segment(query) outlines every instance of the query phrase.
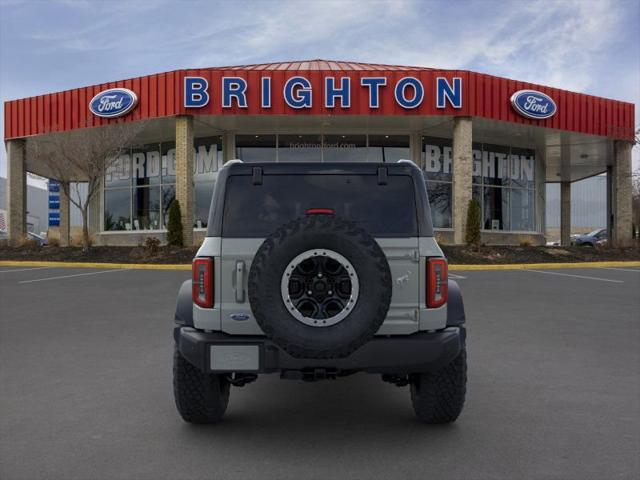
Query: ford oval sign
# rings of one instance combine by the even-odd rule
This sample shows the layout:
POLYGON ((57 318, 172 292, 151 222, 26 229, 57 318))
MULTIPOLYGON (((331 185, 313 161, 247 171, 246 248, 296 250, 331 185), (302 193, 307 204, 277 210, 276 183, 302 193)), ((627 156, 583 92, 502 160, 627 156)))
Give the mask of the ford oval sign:
POLYGON ((547 94, 532 90, 520 90, 511 95, 511 103, 514 109, 521 115, 528 118, 541 120, 551 118, 556 112, 557 108, 555 103, 547 94))
POLYGON ((89 104, 89 108, 94 115, 105 118, 113 118, 122 116, 134 109, 138 101, 137 95, 131 90, 123 88, 112 88, 101 92, 92 98, 89 104))

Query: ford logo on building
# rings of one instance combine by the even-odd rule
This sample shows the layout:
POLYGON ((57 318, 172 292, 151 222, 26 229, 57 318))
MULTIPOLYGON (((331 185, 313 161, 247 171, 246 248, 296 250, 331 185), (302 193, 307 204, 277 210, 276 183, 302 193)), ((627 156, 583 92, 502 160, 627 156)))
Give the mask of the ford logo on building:
POLYGON ((138 101, 137 95, 131 90, 123 88, 112 88, 101 92, 92 98, 89 104, 89 108, 94 115, 105 118, 113 118, 122 116, 134 109, 138 101))
POLYGON ((528 118, 541 120, 551 118, 556 112, 557 108, 555 103, 552 98, 545 94, 534 90, 518 90, 511 97, 511 103, 514 109, 521 115, 528 118))

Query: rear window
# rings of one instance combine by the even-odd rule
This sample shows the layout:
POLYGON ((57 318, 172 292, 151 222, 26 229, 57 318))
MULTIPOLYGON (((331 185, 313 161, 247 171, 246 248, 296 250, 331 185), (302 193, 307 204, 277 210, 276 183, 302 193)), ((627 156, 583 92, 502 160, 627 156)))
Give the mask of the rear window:
POLYGON ((389 175, 385 185, 378 184, 377 175, 264 175, 262 185, 254 185, 251 176, 233 175, 227 180, 222 228, 223 237, 266 237, 281 225, 304 215, 306 210, 312 208, 332 208, 338 216, 356 222, 373 236, 384 237, 405 237, 418 235, 414 188, 412 178, 406 175, 389 175))

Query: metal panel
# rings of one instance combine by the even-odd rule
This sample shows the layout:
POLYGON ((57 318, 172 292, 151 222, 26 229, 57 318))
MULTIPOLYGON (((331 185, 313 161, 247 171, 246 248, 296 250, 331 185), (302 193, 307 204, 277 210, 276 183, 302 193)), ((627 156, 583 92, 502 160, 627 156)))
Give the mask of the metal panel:
POLYGON ((474 116, 508 122, 546 127, 628 140, 633 140, 634 118, 634 104, 610 100, 473 72, 452 70, 435 70, 429 68, 318 60, 310 61, 236 66, 195 70, 180 70, 87 87, 14 101, 5 102, 5 139, 112 123, 125 123, 150 118, 171 116, 180 114, 207 115, 219 114, 232 115, 375 115, 474 116), (115 87, 131 88, 139 97, 139 106, 129 115, 116 119, 102 119, 89 114, 87 106, 92 96, 105 89, 115 87), (509 96, 518 89, 536 89, 554 98, 558 107, 557 115, 547 120, 531 120, 517 115, 509 105, 509 96), (282 92, 286 80, 297 75, 304 75, 313 84, 313 108, 295 110, 283 103, 282 92), (224 74, 243 77, 248 81, 248 108, 233 107, 222 110, 220 95, 220 79, 224 74), (438 76, 463 78, 463 108, 454 109, 450 106, 439 110, 435 105, 435 80, 438 76), (209 81, 212 100, 204 108, 186 109, 182 106, 184 75, 204 76, 209 81), (424 85, 425 95, 423 103, 416 109, 404 109, 394 101, 393 89, 398 79, 405 76, 418 77, 424 85), (351 78, 352 102, 350 109, 339 107, 326 109, 323 101, 324 81, 326 76, 351 78), (367 90, 359 86, 361 76, 375 76, 387 77, 387 86, 382 87, 381 108, 374 110, 368 108, 367 90), (272 108, 262 109, 259 101, 260 81, 261 76, 270 76, 272 80, 272 108))

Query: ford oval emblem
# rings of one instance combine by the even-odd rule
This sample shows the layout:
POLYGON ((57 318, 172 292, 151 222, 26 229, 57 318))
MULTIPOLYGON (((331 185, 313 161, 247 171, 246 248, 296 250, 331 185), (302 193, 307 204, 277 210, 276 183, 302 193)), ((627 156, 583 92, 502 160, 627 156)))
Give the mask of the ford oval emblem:
POLYGON ((552 98, 545 94, 534 90, 518 90, 511 97, 511 103, 514 109, 521 115, 528 118, 541 120, 550 118, 556 113, 557 109, 556 105, 552 98))
POLYGON ((113 118, 122 116, 134 109, 138 101, 137 95, 131 90, 124 88, 112 88, 101 92, 94 96, 89 104, 89 109, 94 115, 105 118, 113 118))
POLYGON ((230 314, 231 319, 235 320, 236 321, 245 321, 249 319, 250 317, 248 314, 244 313, 234 313, 230 314))

